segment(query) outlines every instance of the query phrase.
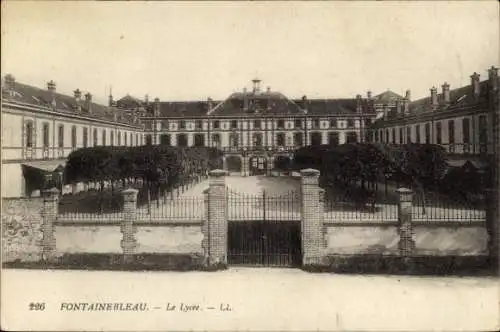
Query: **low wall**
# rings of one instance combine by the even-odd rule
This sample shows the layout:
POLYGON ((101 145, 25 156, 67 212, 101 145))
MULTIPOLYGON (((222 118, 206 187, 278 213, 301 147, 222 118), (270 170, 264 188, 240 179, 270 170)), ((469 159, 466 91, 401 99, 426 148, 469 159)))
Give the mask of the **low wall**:
POLYGON ((147 253, 163 253, 190 254, 197 253, 202 254, 203 252, 201 244, 203 239, 203 236, 201 226, 173 226, 164 225, 160 226, 139 226, 136 235, 138 246, 136 250, 136 254, 147 253))
POLYGON ((85 253, 97 253, 101 254, 108 253, 122 254, 122 250, 120 243, 122 236, 119 226, 89 226, 85 225, 81 226, 75 225, 59 225, 55 227, 56 249, 57 256, 64 254, 85 253))
MULTIPOLYGON (((414 234, 415 246, 414 255, 448 256, 462 256, 487 255, 488 236, 484 224, 464 224, 458 224, 448 225, 434 224, 414 226, 414 234)), ((358 255, 362 254, 377 255, 398 255, 399 232, 396 225, 390 224, 371 224, 367 222, 363 224, 341 225, 329 224, 325 225, 326 255, 358 255)))

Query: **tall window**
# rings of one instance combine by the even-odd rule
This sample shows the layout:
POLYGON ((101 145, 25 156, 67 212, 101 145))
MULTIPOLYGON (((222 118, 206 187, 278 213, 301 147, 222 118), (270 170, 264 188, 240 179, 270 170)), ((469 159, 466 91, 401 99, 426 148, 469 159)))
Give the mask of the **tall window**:
POLYGON ((311 145, 315 146, 323 144, 322 143, 322 134, 318 132, 314 132, 310 134, 311 141, 311 145))
POLYGON ((261 129, 261 120, 254 120, 254 129, 261 129))
POLYGON ((366 118, 365 121, 365 126, 370 126, 372 123, 372 119, 370 118, 366 118))
POLYGON ((392 128, 392 144, 394 144, 395 146, 396 142, 396 129, 394 128, 392 128))
POLYGON ((127 146, 128 146, 128 136, 126 132, 124 135, 124 145, 127 146))
POLYGON ((346 136, 346 143, 356 143, 358 141, 357 134, 356 132, 348 132, 346 136))
POLYGON ((425 125, 425 142, 426 144, 430 144, 431 140, 430 125, 431 124, 427 123, 425 125))
POLYGON ((257 147, 261 147, 263 144, 263 138, 261 133, 255 133, 253 134, 253 138, 252 140, 253 146, 257 147))
POLYGON ((179 128, 182 129, 186 129, 186 122, 183 120, 182 119, 179 123, 179 128))
POLYGON ((220 121, 216 120, 214 121, 213 122, 213 129, 219 129, 220 127, 220 121))
POLYGON ((235 133, 231 133, 229 137, 229 142, 231 147, 238 147, 239 141, 238 136, 239 135, 235 133))
POLYGON ((416 143, 420 143, 421 136, 420 135, 420 125, 416 125, 415 127, 416 135, 416 143))
POLYGON ((301 128, 302 128, 302 120, 300 119, 296 119, 294 122, 294 127, 298 129, 301 128))
POLYGON ((355 124, 354 120, 352 119, 348 119, 347 122, 347 127, 349 128, 353 128, 355 124))
POLYGON ((471 142, 470 135, 470 119, 468 118, 464 118, 462 121, 463 142, 464 144, 468 144, 471 142))
POLYGON ((406 143, 410 143, 412 142, 411 133, 411 126, 407 126, 409 127, 406 127, 406 143))
POLYGON ((58 146, 59 148, 63 148, 64 146, 64 125, 60 124, 58 127, 58 146))
POLYGON ((277 133, 276 136, 276 142, 277 146, 285 146, 285 134, 283 133, 277 133))
POLYGON ((76 126, 72 126, 71 131, 71 146, 72 148, 76 148, 77 144, 77 130, 76 126))
POLYGON ((336 132, 330 132, 328 135, 328 141, 329 145, 334 146, 340 145, 339 144, 339 134, 336 132))
POLYGON ((400 145, 404 144, 404 140, 403 127, 400 127, 399 130, 399 144, 402 144, 400 145))
POLYGON ((196 129, 201 130, 203 128, 203 124, 202 120, 197 120, 196 123, 196 129))
POLYGON ((84 127, 83 130, 83 136, 82 134, 83 142, 83 146, 85 149, 88 145, 88 128, 84 127))
POLYGON ((385 143, 389 143, 390 141, 390 136, 389 138, 390 132, 389 134, 389 129, 386 129, 385 132, 385 143))
POLYGON ((479 120, 478 124, 479 134, 479 144, 483 145, 487 144, 488 140, 487 125, 487 118, 485 115, 481 115, 478 120, 479 120))
POLYGON ((303 133, 301 132, 297 132, 295 133, 294 134, 293 140, 294 142, 294 146, 299 147, 303 146, 304 141, 303 138, 303 133))
POLYGON ((107 131, 104 129, 103 128, 102 135, 102 145, 105 146, 106 146, 107 135, 107 131))
POLYGON ((114 133, 113 129, 110 133, 110 145, 113 146, 114 144, 114 133))
POLYGON ((97 129, 93 129, 93 146, 97 146, 98 144, 98 134, 97 129))
POLYGON ((283 129, 285 125, 283 124, 285 123, 283 119, 282 121, 281 119, 277 121, 277 128, 279 129, 283 129))
POLYGON ((117 145, 120 146, 121 146, 121 137, 122 133, 120 131, 118 132, 117 133, 117 145))
POLYGON ((232 120, 231 123, 231 129, 235 129, 238 128, 238 124, 237 120, 232 120))
POLYGON ((455 142, 455 125, 454 120, 449 120, 448 123, 448 140, 449 144, 454 144, 455 142))
POLYGON ((333 119, 331 120, 330 121, 330 128, 337 128, 338 122, 337 124, 337 119, 333 119))
POLYGON ((436 135, 436 144, 442 144, 442 129, 441 122, 437 122, 435 125, 436 135))
POLYGON ((29 148, 33 147, 34 139, 33 141, 34 131, 34 126, 32 121, 27 121, 26 124, 26 147, 30 147, 29 148))
POLYGON ((152 138, 151 134, 147 134, 146 137, 146 145, 151 145, 152 143, 152 138))
POLYGON ((318 119, 313 119, 312 124, 312 128, 319 128, 320 126, 320 120, 318 119))
POLYGON ((136 146, 140 145, 141 143, 139 138, 139 134, 135 134, 135 142, 136 146))
POLYGON ((177 146, 185 147, 188 146, 188 139, 186 134, 178 134, 177 137, 177 146))
POLYGON ((161 128, 164 130, 168 130, 169 126, 169 124, 168 120, 162 120, 161 123, 161 128))
POLYGON ((203 134, 195 134, 194 137, 194 146, 205 146, 205 135, 203 134))
POLYGON ((145 123, 145 129, 148 130, 152 130, 152 121, 147 121, 143 122, 145 123))
POLYGON ((220 147, 220 135, 218 134, 212 134, 212 147, 220 147))
POLYGON ((44 148, 48 148, 49 146, 49 134, 50 136, 49 127, 49 123, 43 123, 43 128, 42 126, 43 134, 43 146, 44 148))

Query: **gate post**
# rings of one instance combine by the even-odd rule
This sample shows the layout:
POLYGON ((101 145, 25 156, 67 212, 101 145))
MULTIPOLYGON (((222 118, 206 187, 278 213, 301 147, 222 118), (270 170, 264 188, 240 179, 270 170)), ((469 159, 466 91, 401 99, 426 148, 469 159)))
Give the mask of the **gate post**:
POLYGON ((58 209, 59 189, 53 188, 48 190, 42 191, 43 201, 43 207, 41 215, 42 217, 42 224, 41 228, 42 236, 42 253, 41 258, 45 261, 51 261, 55 259, 56 253, 56 247, 55 230, 54 223, 58 216, 58 209))
POLYGON ((123 209, 123 214, 121 223, 120 228, 122 235, 121 246, 123 253, 122 259, 123 263, 127 264, 132 262, 135 252, 136 252, 137 242, 135 235, 137 231, 137 229, 133 222, 136 222, 137 204, 137 198, 138 190, 130 188, 123 191, 122 192, 124 202, 123 209))
POLYGON ((301 177, 301 224, 302 252, 303 258, 302 260, 303 266, 312 265, 320 266, 324 264, 325 252, 325 244, 323 231, 324 225, 324 214, 322 198, 321 196, 323 192, 319 185, 319 179, 320 171, 313 169, 305 169, 300 171, 301 177))
POLYGON ((413 190, 406 188, 399 188, 395 191, 399 194, 398 213, 398 227, 400 238, 398 245, 400 255, 403 257, 403 261, 405 265, 409 265, 411 262, 411 257, 414 251, 415 247, 415 242, 413 239, 412 210, 413 190))
POLYGON ((241 155, 241 176, 245 177, 248 176, 249 176, 249 158, 247 155, 243 155, 242 157, 241 155))
POLYGON ((208 265, 216 267, 225 267, 227 264, 227 240, 228 232, 227 213, 226 184, 225 177, 227 172, 223 170, 211 170, 209 174, 208 202, 206 226, 206 236, 207 234, 205 251, 208 258, 208 265))

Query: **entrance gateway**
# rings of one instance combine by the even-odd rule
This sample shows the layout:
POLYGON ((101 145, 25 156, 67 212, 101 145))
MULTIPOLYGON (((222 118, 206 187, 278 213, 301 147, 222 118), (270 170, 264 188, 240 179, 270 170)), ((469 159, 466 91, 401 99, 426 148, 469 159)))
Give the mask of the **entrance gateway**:
POLYGON ((265 266, 286 267, 300 266, 302 262, 301 243, 301 230, 300 195, 294 191, 277 194, 272 194, 266 191, 258 194, 251 194, 232 191, 228 189, 228 264, 233 265, 265 266))

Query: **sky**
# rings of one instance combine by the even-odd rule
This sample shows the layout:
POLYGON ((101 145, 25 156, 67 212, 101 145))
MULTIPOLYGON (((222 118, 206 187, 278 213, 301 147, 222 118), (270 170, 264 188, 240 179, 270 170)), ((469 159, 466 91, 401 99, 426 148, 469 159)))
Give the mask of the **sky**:
POLYGON ((251 79, 258 77, 264 89, 269 86, 291 98, 348 98, 372 90, 374 95, 389 89, 402 95, 409 88, 414 99, 428 96, 431 86, 440 87, 446 80, 453 88, 469 84, 471 74, 476 71, 484 80, 491 65, 499 67, 499 7, 496 1, 462 2, 184 2, 36 2, 2 1, 2 19, 1 62, 2 74, 11 73, 21 82, 45 88, 47 80, 55 80, 59 92, 70 94, 77 88, 91 92, 97 101, 105 102, 111 86, 115 99, 128 94, 141 98, 146 95, 163 100, 204 100, 209 97, 219 100, 244 87, 251 88, 251 79))

